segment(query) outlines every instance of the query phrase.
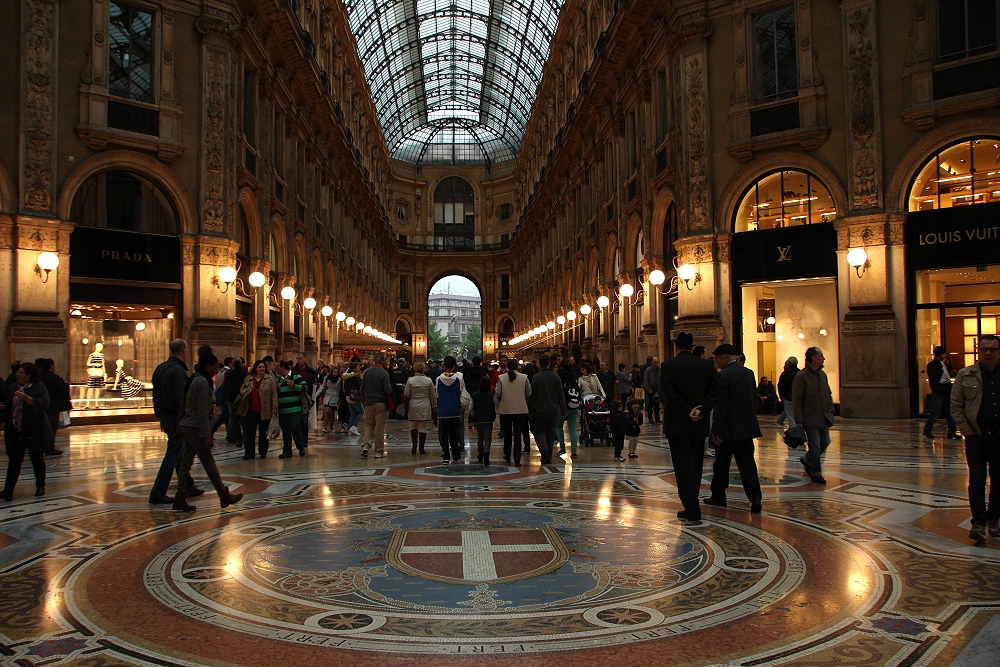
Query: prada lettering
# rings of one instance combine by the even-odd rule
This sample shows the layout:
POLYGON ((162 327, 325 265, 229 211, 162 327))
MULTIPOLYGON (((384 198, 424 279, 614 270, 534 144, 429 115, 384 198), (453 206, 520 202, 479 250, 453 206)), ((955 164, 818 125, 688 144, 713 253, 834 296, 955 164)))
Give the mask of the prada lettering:
POLYGON ((101 259, 105 260, 131 262, 143 262, 152 264, 151 256, 147 253, 122 251, 101 249, 101 259))
POLYGON ((791 259, 790 251, 792 246, 788 245, 789 246, 777 246, 779 257, 777 261, 780 262, 790 261, 791 259))
POLYGON ((951 243, 957 243, 988 240, 1000 238, 1000 226, 994 226, 975 229, 955 230, 933 233, 919 234, 919 246, 951 243))

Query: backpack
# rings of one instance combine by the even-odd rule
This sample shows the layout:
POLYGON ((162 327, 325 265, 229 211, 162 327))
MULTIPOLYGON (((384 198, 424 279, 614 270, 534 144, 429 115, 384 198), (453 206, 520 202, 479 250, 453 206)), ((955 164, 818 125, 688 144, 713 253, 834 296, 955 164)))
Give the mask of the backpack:
POLYGON ((567 409, 578 409, 581 405, 579 385, 575 381, 571 383, 564 381, 563 386, 566 404, 567 409))

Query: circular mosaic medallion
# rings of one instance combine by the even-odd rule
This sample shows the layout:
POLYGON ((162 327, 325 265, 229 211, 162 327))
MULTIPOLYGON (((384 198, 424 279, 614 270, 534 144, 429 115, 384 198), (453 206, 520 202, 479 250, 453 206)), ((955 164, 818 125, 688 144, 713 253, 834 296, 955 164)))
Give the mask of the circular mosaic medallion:
POLYGON ((271 516, 192 536, 157 555, 144 571, 145 587, 158 601, 181 613, 252 634, 292 642, 359 650, 442 653, 537 651, 594 647, 668 637, 731 622, 780 599, 801 583, 805 568, 801 556, 785 542, 750 526, 719 519, 683 526, 664 513, 569 502, 551 504, 510 500, 412 502, 408 504, 304 509, 271 516))

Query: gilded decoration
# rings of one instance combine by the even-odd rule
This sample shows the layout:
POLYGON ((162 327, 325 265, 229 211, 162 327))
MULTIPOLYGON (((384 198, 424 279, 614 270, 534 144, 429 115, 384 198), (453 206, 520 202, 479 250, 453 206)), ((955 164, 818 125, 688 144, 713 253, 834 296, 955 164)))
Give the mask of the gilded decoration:
POLYGON ((24 0, 26 34, 25 38, 23 108, 23 175, 24 198, 22 204, 24 209, 35 211, 50 211, 54 197, 52 191, 53 163, 52 125, 54 88, 55 84, 53 38, 55 31, 56 4, 46 0, 24 0))

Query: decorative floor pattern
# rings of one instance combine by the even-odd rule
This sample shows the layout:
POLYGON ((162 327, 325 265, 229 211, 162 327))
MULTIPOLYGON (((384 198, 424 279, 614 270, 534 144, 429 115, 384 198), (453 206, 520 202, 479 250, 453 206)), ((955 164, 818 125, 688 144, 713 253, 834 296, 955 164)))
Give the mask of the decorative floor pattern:
MULTIPOLYGON (((13 502, 0 505, 0 665, 39 665, 379 665, 394 660, 425 667, 465 664, 558 665, 993 665, 1000 646, 1000 539, 977 547, 968 540, 967 477, 962 442, 923 439, 917 422, 843 422, 824 461, 826 488, 811 483, 775 428, 767 428, 756 452, 764 491, 764 515, 750 514, 734 467, 727 508, 705 507, 701 523, 680 523, 668 443, 650 426, 640 440, 639 459, 618 465, 607 447, 580 448, 578 458, 541 466, 534 451, 522 467, 441 464, 437 454, 411 455, 402 423, 391 421, 387 460, 360 459, 358 437, 315 436, 306 457, 245 461, 220 438, 215 453, 226 481, 247 496, 239 505, 221 511, 211 491, 197 501, 198 512, 184 515, 145 503, 163 446, 163 436, 150 424, 78 427, 59 437, 68 454, 48 461, 48 495, 33 499, 30 468, 24 472, 13 502)), ((712 467, 706 459, 705 496, 712 467)))

